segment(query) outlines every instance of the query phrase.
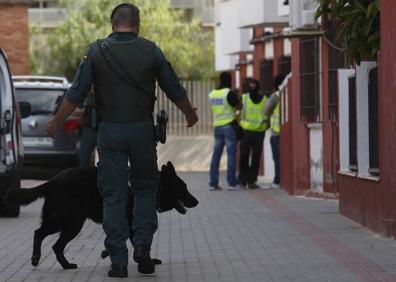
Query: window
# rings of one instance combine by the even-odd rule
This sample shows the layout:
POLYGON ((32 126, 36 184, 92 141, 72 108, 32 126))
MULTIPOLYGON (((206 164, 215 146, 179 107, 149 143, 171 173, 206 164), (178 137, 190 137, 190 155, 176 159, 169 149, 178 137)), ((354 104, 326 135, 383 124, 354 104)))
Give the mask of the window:
POLYGON ((356 109, 357 105, 356 96, 356 78, 351 76, 348 80, 348 91, 349 125, 349 170, 353 171, 357 171, 357 117, 357 113, 356 109))
POLYGON ((301 79, 300 88, 300 93, 301 113, 300 111, 301 120, 307 123, 319 122, 321 121, 320 96, 320 74, 319 69, 320 65, 319 58, 319 38, 315 37, 308 37, 300 40, 300 81, 301 79))
POLYGON ((369 70, 368 101, 369 111, 368 116, 369 114, 369 173, 376 175, 379 175, 380 170, 379 169, 379 146, 378 125, 379 127, 378 118, 378 67, 369 70))
POLYGON ((263 95, 270 96, 273 91, 273 60, 265 60, 265 59, 261 61, 260 66, 260 77, 261 91, 263 95))
POLYGON ((289 57, 280 57, 282 58, 278 59, 278 73, 281 74, 286 74, 290 73, 291 69, 291 58, 289 57))

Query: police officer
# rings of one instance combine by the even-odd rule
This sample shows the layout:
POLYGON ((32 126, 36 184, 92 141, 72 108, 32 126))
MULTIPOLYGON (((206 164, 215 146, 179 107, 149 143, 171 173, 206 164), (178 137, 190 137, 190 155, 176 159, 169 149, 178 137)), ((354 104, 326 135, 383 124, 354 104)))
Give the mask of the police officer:
POLYGON ((271 132, 271 136, 270 140, 273 158, 275 174, 271 188, 280 188, 280 98, 280 93, 284 86, 282 86, 285 80, 286 75, 282 74, 277 74, 274 79, 273 88, 274 91, 267 101, 266 110, 266 115, 271 117, 270 120, 271 132))
POLYGON ((228 72, 222 72, 220 75, 220 85, 209 94, 209 100, 213 116, 214 135, 215 139, 213 152, 210 167, 210 183, 209 181, 210 190, 220 190, 219 181, 219 169, 220 161, 225 144, 227 148, 227 180, 229 190, 235 190, 237 185, 236 172, 236 160, 237 136, 235 128, 236 124, 236 109, 240 108, 240 100, 236 92, 230 89, 231 87, 231 74, 228 72))
POLYGON ((260 188, 256 183, 260 164, 260 158, 262 154, 263 142, 266 130, 268 126, 267 117, 264 111, 267 97, 259 94, 260 85, 259 81, 255 79, 250 79, 248 87, 249 93, 244 94, 242 97, 242 107, 240 117, 240 125, 244 131, 242 140, 240 143, 240 151, 239 174, 238 180, 240 188, 246 188, 246 184, 250 189, 260 188), (249 158, 252 161, 249 163, 249 158))
POLYGON ((108 275, 112 277, 127 277, 128 252, 126 242, 129 232, 125 210, 128 188, 128 159, 132 165, 131 176, 131 184, 135 194, 133 230, 134 234, 133 243, 134 249, 133 258, 138 264, 138 272, 142 274, 154 274, 154 267, 150 255, 152 240, 158 224, 155 207, 159 176, 157 165, 156 144, 154 139, 153 120, 152 116, 155 97, 156 80, 169 99, 184 113, 188 126, 193 126, 198 120, 195 110, 190 104, 185 90, 179 82, 170 64, 165 58, 162 52, 153 42, 138 36, 140 21, 138 8, 131 4, 120 4, 112 11, 111 20, 113 32, 109 37, 91 44, 87 54, 77 71, 73 83, 56 116, 48 124, 48 133, 53 136, 59 126, 83 99, 93 84, 99 122, 98 131, 99 174, 98 185, 104 201, 103 226, 106 235, 105 246, 110 256, 112 265, 108 275))

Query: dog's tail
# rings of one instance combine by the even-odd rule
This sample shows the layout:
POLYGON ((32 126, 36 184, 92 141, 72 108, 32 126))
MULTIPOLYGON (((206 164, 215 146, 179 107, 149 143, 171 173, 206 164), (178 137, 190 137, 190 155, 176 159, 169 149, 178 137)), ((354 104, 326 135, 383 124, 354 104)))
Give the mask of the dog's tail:
POLYGON ((43 184, 33 188, 20 188, 12 189, 8 190, 7 194, 6 195, 6 200, 11 203, 17 205, 27 205, 31 203, 39 198, 44 197, 47 195, 48 188, 50 187, 50 182, 47 182, 43 184))

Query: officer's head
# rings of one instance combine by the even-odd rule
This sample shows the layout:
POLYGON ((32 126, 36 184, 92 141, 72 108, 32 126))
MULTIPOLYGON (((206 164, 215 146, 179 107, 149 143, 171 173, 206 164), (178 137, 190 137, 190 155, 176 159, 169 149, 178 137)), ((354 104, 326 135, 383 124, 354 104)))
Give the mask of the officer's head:
POLYGON ((232 78, 230 72, 223 71, 225 72, 221 72, 220 77, 220 88, 231 88, 232 82, 232 78))
POLYGON ((249 93, 256 94, 258 94, 260 89, 260 82, 256 79, 252 79, 249 81, 248 90, 249 88, 249 93))
POLYGON ((111 20, 113 31, 133 31, 137 33, 139 32, 140 21, 139 10, 136 6, 128 3, 124 3, 115 7, 112 12, 111 16, 111 20))

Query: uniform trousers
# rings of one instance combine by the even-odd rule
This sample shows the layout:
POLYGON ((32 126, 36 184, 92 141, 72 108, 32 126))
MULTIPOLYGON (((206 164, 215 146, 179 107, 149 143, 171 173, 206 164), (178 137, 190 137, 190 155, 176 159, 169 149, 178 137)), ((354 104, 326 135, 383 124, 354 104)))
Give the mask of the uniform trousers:
POLYGON ((257 180, 262 152, 264 136, 265 136, 265 131, 261 132, 257 132, 244 130, 243 138, 240 143, 240 154, 239 171, 239 175, 238 179, 241 184, 245 185, 249 183, 255 183, 257 180))
POLYGON ((100 122, 98 130, 98 148, 99 160, 98 167, 99 171, 98 184, 99 190, 103 198, 103 226, 106 236, 104 244, 109 254, 113 266, 126 266, 128 262, 128 250, 126 244, 129 233, 129 227, 127 221, 126 208, 128 193, 128 159, 131 165, 131 184, 134 194, 133 224, 132 228, 134 236, 133 243, 134 247, 141 245, 150 248, 152 243, 153 235, 157 229, 158 223, 156 208, 156 201, 159 178, 157 163, 156 145, 154 139, 153 120, 149 119, 141 122, 100 122))

